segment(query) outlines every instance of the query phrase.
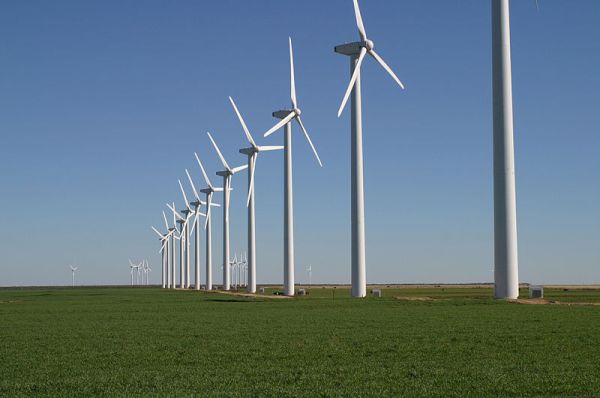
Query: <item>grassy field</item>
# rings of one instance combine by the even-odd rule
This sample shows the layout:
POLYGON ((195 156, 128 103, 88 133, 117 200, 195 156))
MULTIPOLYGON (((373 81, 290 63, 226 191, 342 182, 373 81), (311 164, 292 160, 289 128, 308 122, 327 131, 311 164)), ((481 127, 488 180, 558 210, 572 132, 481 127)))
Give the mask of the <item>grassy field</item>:
MULTIPOLYGON (((600 396, 600 306, 581 305, 527 305, 493 301, 491 289, 477 288, 384 289, 384 298, 350 299, 348 289, 334 289, 313 288, 308 296, 291 299, 246 298, 227 295, 164 290, 155 288, 67 288, 63 289, 0 289, 0 397, 38 396, 68 397, 163 396, 436 396, 440 397, 525 396, 600 396), (430 301, 396 300, 395 296, 434 298, 430 301)), ((600 291, 547 289, 545 297, 566 302, 600 302, 600 291)))

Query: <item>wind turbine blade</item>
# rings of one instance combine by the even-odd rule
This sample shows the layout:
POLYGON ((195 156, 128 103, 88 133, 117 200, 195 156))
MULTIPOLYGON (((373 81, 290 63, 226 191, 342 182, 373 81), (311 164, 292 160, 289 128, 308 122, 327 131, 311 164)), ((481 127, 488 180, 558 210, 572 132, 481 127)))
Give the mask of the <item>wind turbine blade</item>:
POLYGON ((295 112, 291 111, 290 112, 285 118, 280 121, 264 134, 264 137, 267 137, 279 129, 286 124, 295 116, 295 112))
POLYGON ((209 132, 207 132, 208 136, 217 152, 219 157, 222 162, 222 163, 227 170, 230 170, 230 168, 222 154, 216 143, 209 132))
POLYGON ((365 56, 367 51, 363 46, 360 51, 357 63, 356 63, 354 71, 346 91, 344 95, 343 100, 339 108, 337 116, 340 117, 342 113, 348 99, 354 87, 355 83, 357 79, 360 75, 360 69, 365 56))
POLYGON ((194 154, 200 167, 204 178, 207 184, 210 188, 213 188, 207 174, 206 173, 201 161, 200 160, 196 152, 194 152, 194 154))
POLYGON ((174 216, 180 219, 180 220, 184 220, 184 218, 178 214, 174 206, 171 206, 171 205, 167 203, 166 205, 173 211, 174 216))
POLYGON ((168 240, 165 239, 162 245, 161 246, 161 250, 160 248, 159 253, 162 253, 164 251, 166 244, 167 246, 168 240))
POLYGON ((166 215, 163 209, 163 216, 165 223, 166 228, 168 231, 169 227, 166 215))
POLYGON ((284 146, 258 146, 258 150, 261 151, 271 151, 284 149, 284 146))
POLYGON ((230 221, 229 220, 229 212, 231 199, 230 195, 231 189, 230 191, 232 175, 229 175, 226 180, 225 188, 224 191, 224 195, 228 195, 226 214, 226 222, 230 221))
POLYGON ((289 44, 290 66, 290 73, 291 95, 291 100, 292 106, 295 110, 297 107, 296 90, 295 83, 295 79, 294 62, 293 53, 292 40, 290 36, 289 38, 289 44))
POLYGON ((173 227, 176 228, 176 219, 177 213, 175 209, 175 204, 176 203, 172 202, 172 206, 171 208, 173 212, 173 227))
POLYGON ((186 208, 191 211, 191 209, 189 205, 189 202, 185 193, 185 191, 182 184, 180 180, 178 178, 178 182, 183 196, 186 208))
POLYGON ((301 120, 300 116, 296 116, 296 120, 300 126, 307 140, 310 145, 313 152, 320 166, 322 167, 322 163, 314 145, 313 144, 311 139, 301 120))
POLYGON ((206 229, 211 215, 212 200, 212 196, 213 194, 211 191, 208 195, 207 200, 207 213, 205 222, 204 229, 206 229))
POLYGON ((367 37, 362 18, 357 0, 354 0, 354 8, 357 25, 361 39, 362 41, 366 41, 367 37))
POLYGON ((246 164, 244 165, 243 165, 236 167, 231 170, 233 174, 234 174, 238 172, 248 168, 248 165, 246 164))
POLYGON ((153 226, 151 226, 152 230, 162 239, 163 238, 163 234, 162 234, 153 226))
POLYGON ((229 99, 233 107, 242 126, 246 136, 248 140, 254 148, 255 146, 256 148, 256 143, 255 143, 245 122, 234 101, 230 95, 229 99))
POLYGON ((185 169, 187 176, 192 188, 193 193, 196 199, 201 202, 201 201, 195 186, 191 177, 190 174, 187 169, 185 169))
POLYGON ((537 11, 539 11, 539 4, 538 0, 535 0, 535 3, 537 11))
POLYGON ((374 50, 370 50, 369 53, 388 73, 395 80, 399 86, 403 89, 405 88, 403 84, 400 80, 392 70, 385 62, 374 50))
POLYGON ((199 212, 194 212, 196 213, 194 217, 194 219, 191 230, 190 231, 190 235, 192 235, 196 226, 198 217, 199 217, 199 212))
POLYGON ((256 163, 258 155, 258 153, 254 153, 249 161, 252 162, 252 171, 250 177, 250 181, 248 189, 247 204, 247 208, 249 205, 249 203, 251 195, 253 191, 254 183, 254 175, 256 167, 256 163))

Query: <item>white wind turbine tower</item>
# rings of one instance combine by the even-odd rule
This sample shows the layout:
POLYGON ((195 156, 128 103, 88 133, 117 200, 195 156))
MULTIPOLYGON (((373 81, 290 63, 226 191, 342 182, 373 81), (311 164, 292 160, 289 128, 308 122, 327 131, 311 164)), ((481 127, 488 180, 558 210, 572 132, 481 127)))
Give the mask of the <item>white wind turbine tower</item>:
POLYGON ((75 284, 75 272, 77 271, 78 267, 69 266, 71 267, 70 268, 72 272, 72 285, 74 288, 75 284))
POLYGON ((309 282, 309 286, 313 285, 312 284, 312 266, 309 265, 306 269, 308 274, 309 282))
POLYGON ((173 267, 171 267, 171 262, 175 263, 174 262, 174 253, 173 249, 174 247, 173 243, 175 238, 176 227, 169 227, 169 226, 165 212, 162 212, 167 233, 161 250, 165 256, 164 269, 164 280, 163 287, 171 288, 171 278, 174 282, 174 276, 175 275, 171 276, 171 271, 173 267))
MULTIPOLYGON (((203 216, 207 217, 207 214, 201 213, 199 210, 201 206, 207 206, 208 209, 208 203, 201 200, 188 170, 186 169, 186 174, 190 183, 194 195, 196 199, 196 201, 189 203, 194 206, 194 219, 191 232, 193 233, 195 228, 195 289, 200 291, 200 221, 199 216, 203 216)), ((211 206, 219 207, 221 205, 214 203, 210 203, 210 207, 211 206)))
POLYGON ((248 287, 248 258, 247 253, 244 253, 244 256, 242 257, 243 267, 242 281, 244 286, 248 287))
MULTIPOLYGON (((181 212, 185 215, 185 237, 186 241, 185 246, 185 252, 186 274, 186 282, 185 284, 186 288, 189 288, 191 283, 190 272, 190 236, 191 234, 188 221, 198 212, 198 205, 195 210, 190 207, 190 203, 187 198, 187 196, 180 180, 178 180, 179 186, 183 196, 186 209, 181 212)), ((199 239, 199 235, 197 234, 197 240, 199 239)), ((194 220, 197 221, 197 216, 194 220)))
POLYGON ((229 209, 231 189, 231 179, 233 175, 247 168, 249 165, 244 165, 232 168, 228 165, 217 145, 210 133, 207 133, 209 138, 213 145, 225 169, 216 173, 219 176, 223 177, 223 194, 224 198, 223 205, 223 290, 230 290, 230 275, 229 268, 227 265, 229 257, 229 209))
MULTIPOLYGON (((150 228, 159 236, 159 240, 161 244, 161 249, 160 247, 159 253, 161 253, 161 281, 163 289, 167 287, 167 278, 169 265, 168 264, 169 249, 168 246, 169 242, 169 238, 171 233, 168 228, 168 222, 167 227, 168 232, 164 234, 160 232, 153 226, 150 228)), ((163 213, 166 223, 166 216, 163 211, 163 213)))
POLYGON ((199 190, 206 195, 207 209, 205 225, 204 227, 206 232, 206 283, 206 290, 212 290, 212 226, 211 217, 212 197, 215 192, 221 192, 223 188, 214 187, 211 183, 205 170, 196 152, 194 154, 200 167, 207 186, 207 188, 199 190))
POLYGON ((145 260, 142 260, 140 268, 141 278, 141 284, 144 285, 146 284, 144 280, 145 276, 146 276, 147 272, 145 264, 145 260))
MULTIPOLYGON (((173 225, 174 226, 170 227, 165 214, 163 210, 163 216, 167 230, 169 231, 170 238, 168 241, 167 246, 169 254, 167 260, 167 287, 175 289, 176 287, 176 271, 175 248, 175 241, 180 239, 177 235, 176 221, 175 212, 172 219, 173 225)), ((173 209, 176 204, 172 203, 173 209)))
MULTIPOLYGON (((189 288, 189 271, 190 273, 189 264, 189 226, 188 222, 192 217, 192 211, 188 208, 180 211, 185 217, 178 214, 174 206, 173 205, 166 204, 173 212, 174 216, 179 219, 175 222, 180 225, 180 231, 179 235, 180 241, 180 288, 189 288)), ((184 198, 187 208, 187 199, 184 194, 184 198)))
POLYGON ((238 265, 237 254, 237 252, 234 257, 234 259, 229 261, 229 265, 231 269, 232 273, 232 284, 234 288, 237 288, 237 278, 236 269, 238 265))
POLYGON ((363 165, 362 134, 361 78, 360 73, 361 64, 368 53, 387 71, 400 87, 404 88, 402 83, 391 69, 385 62, 374 50, 374 42, 368 39, 366 34, 357 0, 354 0, 354 8, 356 20, 361 41, 336 46, 334 51, 344 55, 350 56, 351 79, 338 112, 339 118, 349 97, 352 92, 351 109, 351 226, 352 244, 351 255, 352 261, 351 265, 352 297, 366 297, 366 291, 365 227, 364 198, 363 165))
MULTIPOLYGON (((183 289, 185 286, 185 248, 187 237, 186 230, 187 222, 190 217, 185 218, 179 215, 176 210, 175 206, 167 203, 166 205, 170 208, 173 213, 175 222, 177 224, 179 224, 179 236, 180 246, 179 253, 180 275, 180 282, 179 287, 183 289)), ((173 266, 173 275, 175 275, 175 266, 173 266)), ((173 283, 175 286, 175 278, 173 283)))
POLYGON ((146 277, 146 281, 145 285, 148 286, 149 284, 149 275, 152 270, 152 269, 149 265, 149 263, 147 259, 146 258, 144 268, 144 272, 146 277))
MULTIPOLYGON (((519 294, 516 195, 514 145, 511 53, 509 0, 492 0, 492 63, 493 85, 493 150, 494 184, 494 277, 495 285, 494 294, 497 299, 516 299, 519 294)), ((536 8, 539 8, 536 0, 536 8)))
MULTIPOLYGON (((136 266, 137 273, 136 280, 136 285, 140 286, 140 278, 142 263, 138 263, 136 266)), ((143 281, 143 276, 142 278, 142 283, 143 281)))
POLYGON ((322 163, 306 129, 305 128, 300 117, 301 112, 297 105, 293 53, 291 37, 289 38, 291 102, 292 109, 288 110, 280 110, 273 113, 274 117, 282 120, 263 135, 266 137, 278 130, 285 125, 284 146, 284 258, 284 294, 288 296, 293 296, 295 287, 294 276, 294 237, 293 214, 293 184, 292 161, 292 119, 296 121, 303 132, 320 166, 322 167, 322 163))
POLYGON ((231 285, 233 289, 236 289, 236 267, 238 262, 237 257, 237 252, 234 256, 234 258, 231 262, 230 260, 231 280, 231 285))
POLYGON ((247 139, 251 146, 247 148, 240 149, 239 152, 248 156, 248 195, 247 200, 248 222, 247 221, 248 234, 247 232, 249 260, 248 258, 249 278, 249 282, 247 286, 248 293, 256 293, 256 255, 255 220, 254 182, 254 175, 259 152, 279 150, 285 148, 282 146, 260 146, 256 144, 246 124, 233 99, 230 96, 229 99, 241 124, 247 139))
POLYGON ((131 275, 130 286, 133 286, 134 284, 134 271, 136 268, 136 266, 134 265, 130 259, 129 260, 130 273, 131 275))

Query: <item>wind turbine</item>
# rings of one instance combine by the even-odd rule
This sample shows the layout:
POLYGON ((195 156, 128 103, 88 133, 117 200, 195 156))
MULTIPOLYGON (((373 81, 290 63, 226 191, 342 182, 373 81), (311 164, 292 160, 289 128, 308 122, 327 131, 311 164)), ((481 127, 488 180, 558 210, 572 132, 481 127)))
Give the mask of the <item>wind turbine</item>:
POLYGON ((361 85, 360 69, 364 59, 367 54, 374 58, 388 73, 403 90, 403 84, 387 64, 374 50, 374 42, 368 39, 365 30, 357 0, 354 0, 354 8, 357 25, 361 41, 336 46, 334 52, 350 56, 351 79, 338 112, 339 118, 349 97, 352 92, 351 109, 351 209, 352 248, 351 252, 352 264, 352 297, 366 297, 365 226, 363 166, 361 85))
MULTIPOLYGON (((169 237, 172 231, 169 231, 165 234, 163 234, 157 230, 153 225, 151 228, 159 237, 159 241, 161 242, 161 248, 158 253, 161 253, 161 262, 162 266, 161 269, 162 273, 161 277, 162 281, 162 288, 164 289, 167 284, 168 257, 168 249, 169 237)), ((165 222, 166 220, 166 214, 165 216, 165 222)), ((167 227, 168 229, 168 222, 167 227)))
POLYGON ((209 138, 213 145, 225 169, 216 173, 219 176, 223 177, 223 194, 224 198, 223 205, 223 261, 224 265, 223 270, 223 290, 230 290, 230 277, 229 268, 227 264, 229 257, 229 206, 230 202, 231 180, 233 175, 247 168, 249 165, 244 165, 232 168, 228 164, 222 154, 210 133, 207 133, 209 138))
POLYGON ((232 274, 232 284, 237 290, 237 281, 236 268, 238 264, 237 256, 237 252, 234 257, 234 259, 229 261, 229 267, 231 268, 232 274))
POLYGON ((284 146, 284 246, 284 294, 288 296, 293 296, 295 284, 294 279, 294 241, 293 210, 293 190, 292 155, 292 120, 296 121, 303 132, 320 166, 322 167, 322 163, 306 129, 305 128, 300 117, 301 111, 297 106, 292 40, 289 38, 291 105, 293 109, 287 110, 278 110, 271 115, 282 120, 265 133, 264 138, 278 130, 285 125, 284 146))
MULTIPOLYGON (((195 228, 195 271, 196 269, 195 278, 195 289, 198 290, 200 289, 200 234, 199 216, 201 215, 207 217, 208 217, 208 209, 207 214, 201 213, 199 210, 201 206, 206 206, 208 207, 213 206, 218 207, 221 205, 211 202, 209 206, 207 202, 202 201, 199 196, 198 192, 195 186, 188 170, 186 169, 186 174, 190 183, 194 195, 196 199, 196 201, 189 203, 194 206, 194 220, 192 228, 193 233, 195 228)), ((208 270, 207 272, 207 278, 208 276, 208 270)))
POLYGON ((188 222, 191 217, 196 213, 198 209, 194 210, 190 207, 190 203, 187 198, 181 180, 178 180, 179 186, 183 196, 186 209, 181 211, 185 216, 184 230, 185 232, 185 250, 186 278, 185 284, 186 288, 189 288, 191 283, 190 274, 190 231, 188 222))
POLYGON ((206 237, 206 290, 212 290, 212 225, 211 218, 212 196, 215 192, 221 192, 223 188, 214 187, 211 183, 205 170, 196 152, 194 154, 200 167, 207 186, 207 188, 199 190, 206 195, 207 209, 205 225, 206 237))
POLYGON ((254 179, 255 169, 259 152, 279 150, 285 148, 282 146, 260 146, 256 144, 246 124, 233 99, 228 97, 241 124, 247 139, 251 147, 239 149, 239 152, 248 156, 248 188, 247 207, 248 221, 247 225, 248 231, 248 253, 250 254, 249 261, 249 277, 248 292, 252 293, 256 293, 256 248, 255 225, 254 179))
POLYGON ((165 240, 161 249, 164 255, 165 255, 164 274, 165 283, 167 288, 171 288, 172 279, 174 283, 174 273, 171 277, 171 269, 172 271, 171 263, 175 264, 174 263, 174 253, 173 249, 174 247, 173 243, 175 238, 175 234, 176 228, 169 226, 165 212, 162 212, 167 232, 165 235, 165 240))
MULTIPOLYGON (((187 199, 184 193, 184 198, 187 208, 180 211, 185 217, 178 214, 174 206, 167 204, 167 205, 174 213, 174 214, 178 219, 176 223, 180 224, 180 231, 179 235, 180 239, 180 288, 189 288, 189 275, 190 271, 189 266, 189 227, 188 223, 192 216, 193 209, 192 211, 187 203, 187 199)), ((181 187, 181 182, 179 180, 180 185, 181 187)))
POLYGON ((248 287, 248 258, 247 253, 244 253, 244 256, 242 260, 243 264, 243 275, 242 279, 243 283, 244 286, 248 287))
MULTIPOLYGON (((180 244, 179 253, 180 275, 180 288, 185 288, 185 271, 184 246, 186 243, 186 236, 185 231, 187 220, 189 220, 189 217, 185 218, 179 215, 176 209, 174 204, 169 204, 165 204, 172 210, 174 218, 174 223, 179 224, 179 238, 180 244)), ((173 265, 173 277, 175 274, 175 265, 173 265)), ((173 284, 175 288, 175 277, 174 277, 173 284)))
POLYGON ((147 259, 146 258, 144 268, 144 272, 146 277, 146 281, 145 285, 148 286, 149 284, 149 275, 152 270, 147 259))
POLYGON ((309 286, 313 285, 312 284, 312 266, 309 265, 306 269, 308 273, 309 282, 309 286))
POLYGON ((140 277, 142 264, 141 262, 136 265, 137 274, 136 279, 136 283, 139 287, 140 283, 140 277))
MULTIPOLYGON (((170 227, 165 213, 163 210, 163 216, 167 230, 169 231, 170 238, 167 242, 168 253, 167 262, 167 287, 175 289, 176 280, 175 247, 174 249, 175 240, 180 238, 176 234, 176 218, 174 213, 173 216, 173 225, 174 226, 170 227)), ((173 209, 175 205, 173 202, 173 209)))
POLYGON ((70 268, 72 272, 72 285, 74 288, 75 284, 75 272, 77 271, 78 267, 69 266, 71 267, 70 268))
POLYGON ((136 265, 132 263, 133 262, 129 259, 130 274, 131 274, 130 286, 133 286, 134 284, 134 270, 136 269, 136 265))

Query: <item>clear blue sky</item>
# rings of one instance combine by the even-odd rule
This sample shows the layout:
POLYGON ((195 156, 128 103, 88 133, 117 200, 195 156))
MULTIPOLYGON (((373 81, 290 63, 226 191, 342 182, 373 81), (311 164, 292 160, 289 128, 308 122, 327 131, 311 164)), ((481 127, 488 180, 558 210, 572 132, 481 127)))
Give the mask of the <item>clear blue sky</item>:
MULTIPOLYGON (((348 58, 334 54, 332 46, 357 39, 351 0, 307 1, 4 1, 0 6, 0 285, 70 284, 69 263, 80 265, 78 280, 84 284, 129 282, 127 259, 148 258, 154 267, 153 282, 160 281, 158 242, 149 225, 163 226, 161 212, 166 201, 182 202, 177 184, 187 166, 198 181, 201 176, 192 154, 197 150, 212 174, 221 166, 205 134, 211 130, 231 164, 246 161, 236 150, 247 143, 226 97, 232 94, 257 140, 274 121, 270 112, 289 105, 288 35, 294 39, 298 96, 304 119, 325 164, 320 170, 301 135, 295 135, 296 281, 306 282, 305 265, 312 265, 314 282, 350 282, 349 112, 337 120, 336 113, 349 77, 348 58)), ((464 282, 492 280, 493 255, 490 1, 361 1, 366 28, 377 49, 408 87, 404 92, 369 58, 363 68, 363 101, 367 230, 368 282, 464 282)), ((596 0, 541 0, 538 13, 533 1, 512 0, 513 71, 521 280, 537 283, 600 283, 600 23, 600 3, 596 0)), ((282 154, 269 152, 260 158, 256 179, 259 283, 282 281, 282 154)), ((245 175, 235 177, 231 220, 232 252, 246 249, 245 175)), ((221 214, 215 211, 214 225, 215 281, 220 281, 221 214)), ((278 145, 283 139, 279 133, 260 142, 278 145)))

